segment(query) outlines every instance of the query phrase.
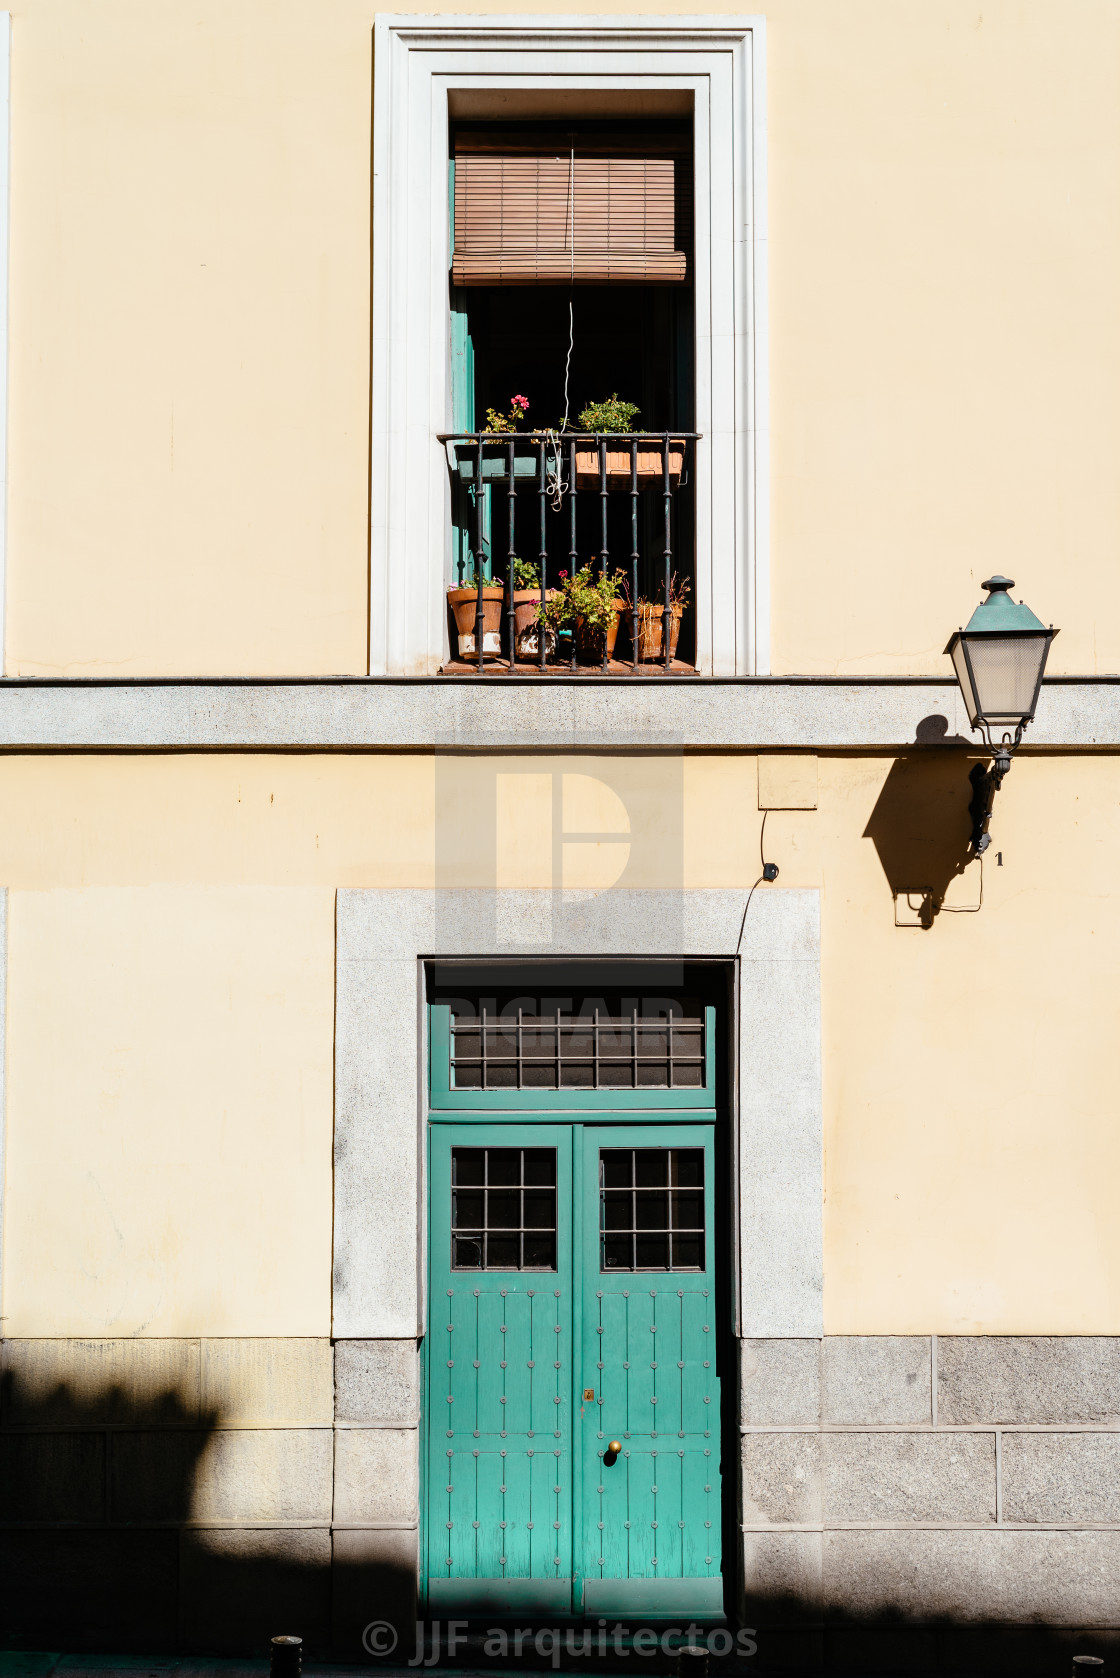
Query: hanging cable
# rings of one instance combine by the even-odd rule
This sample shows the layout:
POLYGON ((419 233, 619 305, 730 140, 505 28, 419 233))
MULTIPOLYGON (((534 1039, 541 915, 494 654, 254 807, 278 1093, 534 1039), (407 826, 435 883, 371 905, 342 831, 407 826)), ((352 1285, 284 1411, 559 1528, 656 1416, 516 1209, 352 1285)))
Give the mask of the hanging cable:
MULTIPOLYGON (((561 431, 567 431, 569 416, 569 373, 574 344, 574 325, 573 296, 569 298, 569 343, 565 367, 564 384, 564 413, 561 431)), ((575 212, 574 189, 574 145, 570 151, 569 183, 568 202, 570 226, 570 284, 574 294, 574 216, 575 212)))
POLYGON ((546 441, 546 476, 545 491, 553 511, 561 511, 563 498, 570 486, 563 474, 562 447, 556 433, 552 428, 548 428, 545 433, 546 441), (547 464, 551 452, 552 464, 547 464))

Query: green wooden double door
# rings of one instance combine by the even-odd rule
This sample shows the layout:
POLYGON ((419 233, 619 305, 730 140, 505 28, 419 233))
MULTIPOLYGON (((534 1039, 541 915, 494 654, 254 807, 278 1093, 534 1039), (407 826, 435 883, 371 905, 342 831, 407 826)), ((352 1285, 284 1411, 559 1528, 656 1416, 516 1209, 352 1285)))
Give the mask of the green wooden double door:
POLYGON ((427 1611, 432 1616, 512 1615, 649 1619, 722 1617, 720 1411, 715 1307, 714 1126, 706 1122, 656 1122, 438 1122, 430 1123, 430 1269, 425 1520, 427 1611))

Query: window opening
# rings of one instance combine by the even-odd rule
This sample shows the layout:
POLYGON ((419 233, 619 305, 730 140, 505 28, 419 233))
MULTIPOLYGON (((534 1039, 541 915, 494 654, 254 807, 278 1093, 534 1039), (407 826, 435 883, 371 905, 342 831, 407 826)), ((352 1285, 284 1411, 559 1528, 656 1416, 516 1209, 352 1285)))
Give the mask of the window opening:
POLYGON ((482 670, 487 660, 546 672, 551 667, 693 669, 696 653, 693 229, 693 138, 691 118, 669 118, 655 126, 632 121, 452 123, 449 178, 452 184, 451 347, 454 432, 446 437, 453 498, 451 592, 476 590, 475 617, 470 599, 448 601, 451 666, 482 670), (537 613, 585 566, 594 578, 617 577, 614 614, 604 628, 582 629, 557 606, 542 626, 537 613), (616 396, 636 411, 613 442, 618 420, 579 417, 616 396))
POLYGON ((550 1008, 526 1009, 521 1001, 500 1009, 481 998, 477 1010, 466 1003, 451 1007, 451 1087, 458 1090, 535 1089, 703 1089, 706 1060, 706 1013, 699 998, 679 999, 634 999, 626 1010, 617 999, 612 1007, 606 999, 586 1000, 577 1013, 558 1004, 550 1008))
POLYGON ((702 1148, 625 1148, 599 1150, 601 1271, 699 1271, 705 1267, 704 1186, 704 1154, 702 1148))
POLYGON ((456 1147, 452 1149, 452 1268, 456 1270, 556 1270, 556 1152, 551 1148, 456 1147))

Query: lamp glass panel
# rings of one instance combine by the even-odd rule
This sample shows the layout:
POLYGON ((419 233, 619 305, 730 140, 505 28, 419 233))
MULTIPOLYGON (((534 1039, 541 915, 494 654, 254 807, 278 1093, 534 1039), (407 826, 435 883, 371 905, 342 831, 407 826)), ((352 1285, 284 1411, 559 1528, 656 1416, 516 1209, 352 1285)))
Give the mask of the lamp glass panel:
POLYGON ((1016 723, 1030 716, 1041 666, 1046 656, 1048 641, 1044 635, 994 637, 979 635, 968 637, 969 651, 976 683, 978 711, 989 723, 1016 723))
POLYGON ((965 659, 962 638, 957 638, 952 645, 951 655, 955 671, 965 704, 971 727, 976 728, 978 717, 976 698, 972 688, 971 679, 965 659))

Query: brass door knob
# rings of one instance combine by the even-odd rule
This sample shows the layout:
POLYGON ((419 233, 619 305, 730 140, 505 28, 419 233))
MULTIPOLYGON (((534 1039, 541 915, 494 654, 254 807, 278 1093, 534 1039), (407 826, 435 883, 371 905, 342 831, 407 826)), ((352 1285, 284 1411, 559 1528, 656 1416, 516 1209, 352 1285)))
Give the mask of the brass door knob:
POLYGON ((613 1440, 608 1443, 608 1450, 609 1452, 617 1455, 621 1450, 621 1442, 619 1441, 613 1440))

